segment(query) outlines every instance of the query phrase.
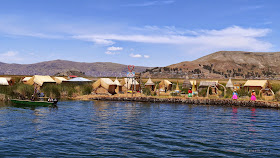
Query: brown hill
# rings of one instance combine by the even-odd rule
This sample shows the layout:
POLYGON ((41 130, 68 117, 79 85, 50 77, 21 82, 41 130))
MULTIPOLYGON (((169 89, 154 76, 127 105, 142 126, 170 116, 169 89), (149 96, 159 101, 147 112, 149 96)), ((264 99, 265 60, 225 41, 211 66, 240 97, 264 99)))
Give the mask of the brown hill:
MULTIPOLYGON (((107 76, 109 77, 114 76, 118 77, 125 76, 128 70, 126 65, 108 62, 99 62, 91 63, 77 62, 62 60, 52 60, 54 61, 49 61, 32 64, 8 64, 4 63, 0 64, 0 74, 11 75, 36 75, 34 74, 43 75, 52 75, 60 73, 65 73, 69 71, 77 71, 85 73, 86 76, 97 76, 95 77, 107 76)), ((135 66, 135 72, 141 72, 148 68, 148 67, 135 66)))
POLYGON ((239 78, 277 78, 280 74, 280 62, 278 62, 280 59, 280 52, 267 53, 259 52, 255 53, 255 52, 228 51, 220 51, 200 58, 196 60, 192 61, 187 61, 171 65, 166 67, 162 67, 150 69, 146 70, 145 76, 162 77, 174 78, 183 77, 186 75, 196 78, 226 78, 230 77, 239 78))

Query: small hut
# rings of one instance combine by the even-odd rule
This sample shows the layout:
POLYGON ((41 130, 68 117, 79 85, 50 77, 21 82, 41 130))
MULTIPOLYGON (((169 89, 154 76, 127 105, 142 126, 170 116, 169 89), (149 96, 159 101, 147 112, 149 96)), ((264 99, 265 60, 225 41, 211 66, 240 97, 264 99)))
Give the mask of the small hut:
POLYGON ((155 84, 151 79, 150 77, 147 82, 145 84, 145 88, 149 88, 152 92, 155 88, 155 84))
POLYGON ((26 84, 27 84, 27 82, 33 77, 24 77, 22 80, 23 83, 26 84))
POLYGON ((115 91, 117 92, 115 93, 122 93, 122 86, 118 80, 117 77, 114 82, 117 86, 115 91))
POLYGON ((231 80, 231 78, 230 78, 227 83, 226 86, 226 88, 230 88, 232 91, 234 88, 234 86, 231 80))
POLYGON ((267 81, 269 80, 248 80, 244 85, 245 90, 251 91, 254 90, 260 91, 259 95, 261 94, 263 99, 268 100, 272 100, 274 99, 274 95, 275 95, 271 88, 272 88, 269 82, 267 81))
POLYGON ((7 82, 8 80, 9 85, 14 85, 15 84, 15 80, 11 77, 3 77, 6 78, 7 82))
POLYGON ((48 83, 57 83, 49 76, 35 75, 27 81, 26 84, 33 85, 37 85, 41 87, 45 84, 48 83))
POLYGON ((172 83, 170 81, 166 80, 162 80, 159 84, 159 87, 160 91, 166 91, 164 90, 168 91, 172 90, 172 83))
POLYGON ((212 91, 212 93, 217 94, 218 90, 218 81, 201 81, 199 87, 199 89, 207 88, 210 87, 212 91))
POLYGON ((8 86, 9 84, 6 78, 2 77, 0 77, 0 86, 8 86))
POLYGON ((105 94, 107 93, 114 94, 116 93, 115 90, 117 86, 118 85, 114 83, 111 79, 107 78, 101 78, 99 79, 95 82, 94 82, 92 86, 93 86, 93 91, 98 94, 105 94))
POLYGON ((266 88, 271 88, 271 87, 268 81, 266 80, 249 80, 244 84, 244 88, 249 91, 255 90, 259 90, 259 91, 266 88))
POLYGON ((121 85, 127 90, 133 90, 131 89, 138 91, 139 91, 140 87, 140 84, 133 78, 125 78, 121 81, 121 85))
POLYGON ((68 80, 63 77, 53 77, 53 78, 57 84, 62 84, 60 83, 64 82, 68 80))
POLYGON ((33 77, 26 82, 26 84, 31 85, 35 86, 34 87, 34 90, 36 93, 40 91, 41 87, 42 87, 47 84, 53 84, 57 83, 49 76, 35 75, 33 77))

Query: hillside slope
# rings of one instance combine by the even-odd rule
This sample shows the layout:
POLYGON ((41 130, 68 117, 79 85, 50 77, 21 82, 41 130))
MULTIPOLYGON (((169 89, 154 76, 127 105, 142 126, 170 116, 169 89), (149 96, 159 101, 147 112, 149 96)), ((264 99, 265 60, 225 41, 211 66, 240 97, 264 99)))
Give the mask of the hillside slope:
MULTIPOLYGON (((32 64, 10 64, 2 63, 0 66, 0 74, 11 75, 36 75, 34 74, 43 75, 52 75, 69 71, 80 71, 85 73, 85 75, 90 76, 94 76, 98 77, 103 76, 114 76, 118 77, 121 76, 125 76, 128 70, 126 65, 119 64, 115 63, 105 62, 99 62, 91 63, 77 62, 62 60, 52 60, 54 61, 49 61, 32 64)), ((148 68, 146 67, 136 66, 135 68, 135 72, 141 72, 148 68)))
POLYGON ((165 76, 170 78, 179 77, 183 77, 188 74, 190 77, 199 78, 227 78, 231 77, 238 78, 278 78, 280 74, 280 62, 278 62, 280 59, 280 52, 267 53, 257 52, 258 53, 252 52, 230 51, 219 51, 200 58, 196 60, 192 61, 187 61, 175 64, 162 68, 147 69, 145 75, 148 76, 161 77, 165 76))

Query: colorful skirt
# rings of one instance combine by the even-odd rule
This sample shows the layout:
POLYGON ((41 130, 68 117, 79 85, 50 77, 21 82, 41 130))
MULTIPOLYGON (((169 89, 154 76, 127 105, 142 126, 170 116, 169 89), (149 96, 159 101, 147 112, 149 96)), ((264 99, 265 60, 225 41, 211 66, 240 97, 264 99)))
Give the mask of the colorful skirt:
POLYGON ((251 100, 255 101, 256 100, 256 96, 254 95, 252 95, 251 98, 251 100))
POLYGON ((238 99, 238 96, 237 95, 233 95, 232 98, 233 99, 238 99))
POLYGON ((192 93, 188 93, 188 97, 192 97, 192 93))

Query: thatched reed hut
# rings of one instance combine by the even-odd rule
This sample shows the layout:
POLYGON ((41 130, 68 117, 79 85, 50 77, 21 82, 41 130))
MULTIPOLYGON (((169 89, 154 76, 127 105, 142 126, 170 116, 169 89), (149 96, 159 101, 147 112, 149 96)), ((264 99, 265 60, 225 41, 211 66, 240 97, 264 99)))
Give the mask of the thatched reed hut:
POLYGON ((107 93, 114 94, 116 93, 115 90, 117 86, 111 79, 107 78, 101 78, 99 79, 95 82, 94 82, 92 86, 93 86, 93 92, 95 92, 97 94, 105 94, 107 93))
POLYGON ((151 79, 150 77, 147 82, 145 84, 145 88, 149 88, 151 91, 154 91, 155 88, 155 84, 151 79))

